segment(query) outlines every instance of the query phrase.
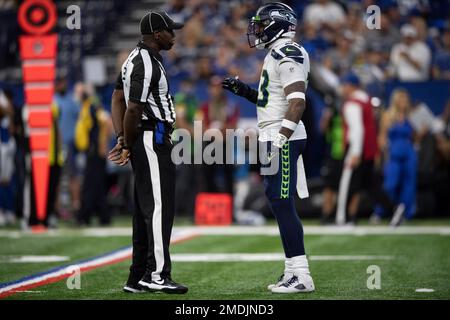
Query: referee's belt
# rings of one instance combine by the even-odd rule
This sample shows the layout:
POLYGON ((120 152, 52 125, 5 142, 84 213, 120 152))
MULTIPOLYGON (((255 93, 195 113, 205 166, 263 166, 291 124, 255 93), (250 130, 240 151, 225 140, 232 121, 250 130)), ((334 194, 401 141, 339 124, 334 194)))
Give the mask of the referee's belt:
POLYGON ((164 134, 170 134, 172 133, 174 129, 172 124, 165 121, 151 120, 141 120, 140 128, 145 131, 153 131, 164 134))

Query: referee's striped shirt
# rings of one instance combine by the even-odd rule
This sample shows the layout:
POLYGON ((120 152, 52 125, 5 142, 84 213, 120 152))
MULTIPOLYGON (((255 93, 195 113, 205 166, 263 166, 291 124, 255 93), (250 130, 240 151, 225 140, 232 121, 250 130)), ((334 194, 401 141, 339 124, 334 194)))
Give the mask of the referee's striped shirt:
POLYGON ((116 84, 116 89, 123 89, 127 107, 130 101, 144 105, 142 120, 158 120, 172 124, 175 122, 176 117, 174 107, 173 99, 169 92, 169 85, 165 70, 162 64, 162 58, 160 54, 147 46, 141 41, 136 48, 132 51, 123 65, 116 84))

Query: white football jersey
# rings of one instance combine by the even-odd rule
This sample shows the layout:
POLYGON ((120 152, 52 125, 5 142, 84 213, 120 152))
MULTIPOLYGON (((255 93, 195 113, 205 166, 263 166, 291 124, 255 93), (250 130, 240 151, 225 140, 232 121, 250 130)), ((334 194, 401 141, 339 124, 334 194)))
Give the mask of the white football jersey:
MULTIPOLYGON (((310 70, 310 63, 308 54, 303 47, 289 39, 283 38, 275 41, 264 60, 258 92, 257 113, 260 141, 273 141, 281 127, 281 123, 288 109, 289 104, 284 92, 284 88, 293 83, 300 81, 305 82, 305 90, 308 83, 308 79, 310 70)), ((300 120, 299 124, 289 140, 307 139, 307 134, 303 122, 300 120)))

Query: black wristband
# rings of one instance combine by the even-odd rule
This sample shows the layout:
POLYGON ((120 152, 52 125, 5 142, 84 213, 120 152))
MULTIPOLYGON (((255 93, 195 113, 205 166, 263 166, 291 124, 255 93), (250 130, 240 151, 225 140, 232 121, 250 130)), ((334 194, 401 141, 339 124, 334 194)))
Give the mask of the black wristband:
POLYGON ((125 145, 121 147, 123 148, 121 149, 126 150, 130 150, 131 148, 129 146, 125 145))
POLYGON ((119 137, 123 137, 124 135, 125 134, 121 131, 122 132, 119 132, 116 136, 117 140, 119 137))

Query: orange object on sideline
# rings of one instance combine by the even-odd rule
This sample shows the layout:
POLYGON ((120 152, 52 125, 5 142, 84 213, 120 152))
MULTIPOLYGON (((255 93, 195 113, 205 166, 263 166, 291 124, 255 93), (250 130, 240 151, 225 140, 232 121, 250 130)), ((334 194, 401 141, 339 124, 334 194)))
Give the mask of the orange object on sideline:
POLYGON ((28 124, 30 128, 50 128, 52 124, 52 116, 50 108, 46 110, 32 110, 32 108, 29 108, 28 115, 28 124))
POLYGON ((21 36, 19 41, 20 43, 20 53, 22 61, 30 59, 53 59, 56 57, 57 49, 57 34, 51 34, 53 35, 39 36, 21 36))
POLYGON ((195 219, 195 223, 198 225, 228 225, 232 224, 232 197, 230 194, 222 193, 199 193, 196 198, 195 219))
POLYGON ((31 229, 32 233, 38 234, 47 232, 48 230, 49 229, 45 226, 41 224, 36 225, 32 226, 31 225, 31 229))
POLYGON ((40 133, 32 133, 30 136, 30 148, 32 151, 36 150, 47 151, 49 150, 50 140, 50 132, 44 132, 40 133))
POLYGON ((49 64, 25 65, 25 63, 22 67, 23 73, 23 81, 26 82, 54 81, 55 77, 55 68, 54 64, 49 64))
POLYGON ((34 105, 32 104, 39 105, 49 105, 52 103, 54 90, 53 85, 52 86, 44 87, 29 87, 25 86, 25 103, 28 105, 34 105))
MULTIPOLYGON (((51 125, 51 104, 53 100, 54 86, 53 82, 56 73, 55 62, 57 55, 58 35, 52 32, 58 19, 56 6, 52 0, 28 0, 20 2, 17 19, 23 33, 19 38, 20 57, 22 61, 22 70, 24 86, 25 104, 29 113, 27 124, 30 132, 31 155, 35 205, 37 218, 41 223, 45 220, 46 214, 49 177, 49 157, 48 153, 50 142, 49 136, 51 125)), ((39 225, 36 230, 40 230, 39 225)))
POLYGON ((36 209, 37 217, 39 221, 44 221, 46 216, 47 196, 48 191, 49 173, 49 162, 48 155, 32 155, 32 170, 34 186, 35 197, 36 203, 36 209))

